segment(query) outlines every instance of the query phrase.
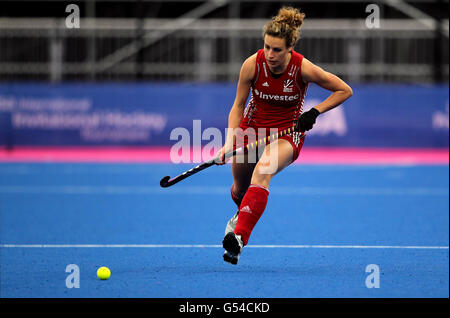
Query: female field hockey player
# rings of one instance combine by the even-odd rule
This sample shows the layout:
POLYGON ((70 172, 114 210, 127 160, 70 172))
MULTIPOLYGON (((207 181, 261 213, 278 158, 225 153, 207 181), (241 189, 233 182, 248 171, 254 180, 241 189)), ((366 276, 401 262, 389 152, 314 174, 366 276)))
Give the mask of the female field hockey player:
POLYGON ((228 130, 225 144, 217 154, 221 164, 225 163, 223 155, 236 145, 236 129, 257 131, 256 140, 266 137, 275 129, 279 131, 289 128, 296 127, 295 131, 290 130, 289 134, 280 137, 265 146, 252 163, 248 154, 246 160, 232 160, 233 183, 231 189, 231 197, 238 207, 238 211, 227 224, 223 241, 224 253, 224 260, 237 265, 243 246, 247 245, 252 231, 265 209, 268 199, 270 182, 273 177, 297 159, 304 142, 304 137, 302 133, 311 129, 319 115, 341 104, 352 95, 352 90, 346 83, 336 76, 315 65, 293 49, 299 38, 300 28, 306 15, 293 7, 283 7, 273 19, 264 26, 263 33, 264 47, 246 59, 241 67, 235 100, 228 117, 228 130), (309 83, 314 83, 332 92, 329 97, 308 111, 301 113, 307 88, 309 83), (251 98, 246 108, 245 105, 251 90, 251 98), (275 167, 268 169, 273 163, 275 167), (261 135, 262 130, 266 135, 261 135))

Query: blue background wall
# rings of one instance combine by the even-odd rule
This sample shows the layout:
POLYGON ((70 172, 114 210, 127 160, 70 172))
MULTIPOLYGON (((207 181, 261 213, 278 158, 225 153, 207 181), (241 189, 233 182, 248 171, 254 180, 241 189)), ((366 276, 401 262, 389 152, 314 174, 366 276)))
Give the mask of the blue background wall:
MULTIPOLYGON (((193 132, 193 120, 201 120, 202 131, 209 127, 216 127, 224 136, 229 111, 235 96, 236 84, 163 84, 157 83, 135 84, 82 84, 0 84, 0 144, 25 145, 173 145, 177 140, 170 140, 170 133, 174 128, 181 127, 193 132)), ((352 85, 354 95, 341 106, 320 116, 316 125, 309 133, 308 142, 309 146, 390 147, 448 147, 449 141, 448 119, 449 113, 449 98, 448 85, 435 86, 417 85, 352 85)), ((308 109, 327 97, 329 92, 311 84, 308 91, 304 109, 308 109)))

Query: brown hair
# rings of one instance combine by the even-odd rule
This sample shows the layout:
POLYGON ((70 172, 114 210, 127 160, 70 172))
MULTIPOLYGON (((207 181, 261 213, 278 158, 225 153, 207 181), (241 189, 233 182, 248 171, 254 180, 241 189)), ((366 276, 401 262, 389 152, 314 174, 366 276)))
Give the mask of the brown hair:
POLYGON ((268 35, 280 38, 284 38, 286 42, 286 47, 294 46, 300 37, 300 29, 303 23, 303 19, 305 18, 305 14, 301 12, 297 9, 292 7, 282 7, 279 11, 277 16, 273 17, 272 20, 265 25, 263 31, 263 36, 268 35))

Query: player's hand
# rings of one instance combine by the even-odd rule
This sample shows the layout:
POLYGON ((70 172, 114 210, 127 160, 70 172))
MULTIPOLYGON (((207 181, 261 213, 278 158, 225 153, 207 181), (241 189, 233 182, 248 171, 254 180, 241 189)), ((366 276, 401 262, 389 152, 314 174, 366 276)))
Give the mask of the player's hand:
POLYGON ((310 109, 310 110, 302 114, 301 115, 298 120, 295 129, 297 131, 304 132, 309 130, 312 129, 312 128, 316 121, 316 119, 320 113, 317 109, 313 108, 310 109))
POLYGON ((215 157, 216 164, 219 165, 223 165, 231 158, 227 158, 225 161, 225 154, 232 149, 232 148, 227 145, 224 145, 218 152, 215 157))

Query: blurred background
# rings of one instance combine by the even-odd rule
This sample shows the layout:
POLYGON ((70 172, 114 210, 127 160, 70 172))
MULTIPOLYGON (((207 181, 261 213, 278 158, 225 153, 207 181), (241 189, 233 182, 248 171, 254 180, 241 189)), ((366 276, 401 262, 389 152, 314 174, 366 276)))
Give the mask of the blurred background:
MULTIPOLYGON (((169 135, 178 126, 193 132, 193 120, 201 120, 202 128, 215 127, 223 131, 227 125, 228 112, 233 103, 240 67, 245 59, 262 47, 262 27, 284 5, 291 5, 306 13, 306 18, 296 50, 324 69, 339 76, 352 86, 355 95, 343 105, 321 116, 308 141, 310 146, 357 147, 379 147, 448 148, 449 1, 411 0, 360 1, 356 0, 326 1, 318 0, 288 1, 213 0, 209 1, 153 0, 19 1, 0 1, 0 144, 9 149, 19 146, 115 145, 170 146, 176 142, 169 135)), ((310 84, 305 109, 312 108, 330 93, 310 84)))

